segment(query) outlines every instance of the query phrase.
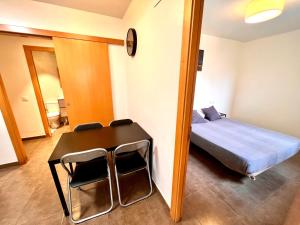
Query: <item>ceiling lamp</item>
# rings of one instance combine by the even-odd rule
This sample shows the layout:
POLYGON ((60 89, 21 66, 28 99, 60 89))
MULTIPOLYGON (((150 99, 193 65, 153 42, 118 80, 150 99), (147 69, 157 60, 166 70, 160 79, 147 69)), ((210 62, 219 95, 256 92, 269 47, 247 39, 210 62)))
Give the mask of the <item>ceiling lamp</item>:
POLYGON ((266 21, 274 18, 278 16, 282 13, 284 6, 285 0, 252 0, 247 7, 246 11, 245 20, 246 23, 258 23, 266 21))

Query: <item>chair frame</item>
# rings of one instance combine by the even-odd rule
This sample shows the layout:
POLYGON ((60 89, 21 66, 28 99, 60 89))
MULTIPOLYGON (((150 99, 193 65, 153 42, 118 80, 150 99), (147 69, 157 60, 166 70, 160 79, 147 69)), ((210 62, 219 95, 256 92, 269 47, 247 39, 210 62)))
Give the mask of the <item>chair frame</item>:
MULTIPOLYGON (((67 154, 62 157, 60 161, 63 168, 67 171, 68 175, 67 183, 68 193, 68 205, 70 213, 70 218, 73 223, 78 224, 105 214, 109 212, 113 209, 113 202, 112 183, 111 172, 110 170, 108 158, 108 153, 106 149, 100 148, 96 148, 94 149, 90 149, 90 150, 72 153, 67 154), (106 179, 108 179, 109 183, 110 195, 111 204, 110 208, 106 210, 96 214, 80 219, 76 220, 73 218, 72 205, 72 196, 71 191, 72 187, 70 185, 71 179, 72 181, 73 168, 71 167, 72 163, 76 163, 76 161, 72 162, 64 162, 64 158, 71 156, 76 156, 80 154, 87 153, 92 153, 97 151, 102 151, 107 161, 107 168, 108 176, 99 181, 93 182, 91 183, 96 183, 101 182, 106 179), (66 164, 69 163, 70 169, 67 168, 65 164, 66 164)), ((84 184, 85 185, 81 185, 78 187, 81 191, 80 187, 86 185, 84 184)))
POLYGON ((140 141, 124 144, 117 147, 113 152, 113 162, 115 170, 115 174, 117 186, 118 196, 119 204, 124 207, 126 207, 145 199, 151 196, 151 195, 153 191, 152 182, 150 170, 149 161, 149 153, 150 141, 146 140, 141 140, 143 141, 140 141), (150 188, 150 192, 144 196, 132 201, 125 204, 122 201, 121 197, 119 180, 119 176, 125 176, 142 170, 145 169, 147 170, 149 183, 150 188), (116 161, 116 156, 118 151, 124 147, 127 146, 135 144, 143 143, 144 141, 147 145, 147 147, 145 153, 143 157, 146 163, 146 166, 142 168, 123 174, 119 174, 117 168, 115 161, 116 161))

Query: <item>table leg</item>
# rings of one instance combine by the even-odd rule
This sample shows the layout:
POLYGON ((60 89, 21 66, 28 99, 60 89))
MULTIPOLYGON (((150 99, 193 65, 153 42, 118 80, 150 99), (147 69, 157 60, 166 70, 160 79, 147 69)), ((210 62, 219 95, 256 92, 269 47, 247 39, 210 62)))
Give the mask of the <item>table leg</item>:
POLYGON ((64 211, 65 216, 69 216, 69 212, 64 196, 61 186, 56 169, 55 164, 49 163, 49 165, 52 175, 57 191, 59 196, 62 207, 64 211))

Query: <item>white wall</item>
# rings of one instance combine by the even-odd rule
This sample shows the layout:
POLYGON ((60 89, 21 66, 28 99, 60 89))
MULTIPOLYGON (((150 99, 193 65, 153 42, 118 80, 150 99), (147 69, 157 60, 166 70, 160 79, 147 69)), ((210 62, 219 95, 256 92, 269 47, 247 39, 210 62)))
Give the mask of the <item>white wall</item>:
POLYGON ((5 124, 3 116, 1 110, 0 112, 0 165, 16 162, 17 162, 17 158, 11 141, 8 131, 5 124))
POLYGON ((129 114, 131 118, 139 123, 154 138, 153 169, 153 179, 167 203, 170 205, 171 201, 173 166, 176 126, 180 63, 184 0, 164 0, 155 8, 153 8, 153 1, 145 0, 133 0, 124 18, 126 30, 130 27, 134 27, 137 31, 138 41, 137 53, 133 58, 128 57, 128 68, 127 72, 128 80, 128 104, 129 114))
POLYGON ((128 109, 127 86, 127 72, 126 61, 127 55, 126 51, 123 46, 111 45, 109 47, 110 71, 111 75, 112 91, 113 103, 114 113, 114 117, 115 119, 119 119, 128 118, 128 109))
POLYGON ((242 72, 239 77, 236 89, 235 97, 232 112, 232 116, 237 119, 271 129, 280 131, 300 138, 300 70, 300 30, 291 32, 245 43, 243 46, 242 56, 242 72))
POLYGON ((51 39, 32 38, 16 36, 0 35, 0 72, 2 76, 9 100, 22 138, 38 136, 45 134, 39 110, 33 87, 28 67, 23 48, 23 45, 45 46, 49 47, 53 46, 51 39))
POLYGON ((194 103, 194 108, 197 109, 211 105, 215 105, 219 111, 227 113, 232 118, 259 126, 278 131, 295 136, 300 137, 300 130, 298 124, 300 124, 300 90, 300 47, 299 42, 300 34, 300 30, 243 43, 235 41, 207 35, 201 35, 200 49, 205 49, 203 68, 203 72, 198 72, 197 79, 194 103))
POLYGON ((233 101, 235 86, 237 77, 240 71, 239 65, 240 63, 240 56, 242 43, 237 41, 201 34, 200 49, 204 49, 204 58, 202 71, 198 71, 197 74, 196 86, 194 102, 194 109, 199 109, 213 105, 221 112, 226 113, 230 116, 230 113, 233 101))

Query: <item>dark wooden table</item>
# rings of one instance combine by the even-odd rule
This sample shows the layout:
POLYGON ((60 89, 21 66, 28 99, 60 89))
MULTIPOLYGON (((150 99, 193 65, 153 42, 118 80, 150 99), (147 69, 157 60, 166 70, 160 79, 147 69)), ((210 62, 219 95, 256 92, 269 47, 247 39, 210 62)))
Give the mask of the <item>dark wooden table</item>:
POLYGON ((115 127, 105 127, 100 129, 96 129, 78 132, 71 132, 62 134, 62 135, 48 161, 48 162, 53 178, 61 203, 65 216, 69 216, 69 212, 57 173, 55 165, 60 163, 60 158, 64 155, 68 153, 72 153, 80 151, 88 150, 94 148, 104 148, 108 151, 113 151, 117 147, 122 144, 143 140, 149 140, 150 142, 149 160, 150 166, 150 171, 152 171, 152 157, 153 141, 151 136, 145 131, 136 123, 130 125, 126 125, 115 127))

